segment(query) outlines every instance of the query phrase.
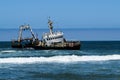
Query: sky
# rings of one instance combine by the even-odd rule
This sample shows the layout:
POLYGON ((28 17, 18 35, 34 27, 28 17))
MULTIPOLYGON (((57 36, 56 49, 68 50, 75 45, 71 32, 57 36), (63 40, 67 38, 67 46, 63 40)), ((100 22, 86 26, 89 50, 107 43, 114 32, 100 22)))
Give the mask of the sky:
POLYGON ((51 19, 54 23, 54 26, 57 28, 120 28, 120 0, 0 0, 0 28, 18 28, 20 25, 25 24, 29 24, 33 27, 31 28, 48 28, 48 24, 47 23, 49 15, 51 19))

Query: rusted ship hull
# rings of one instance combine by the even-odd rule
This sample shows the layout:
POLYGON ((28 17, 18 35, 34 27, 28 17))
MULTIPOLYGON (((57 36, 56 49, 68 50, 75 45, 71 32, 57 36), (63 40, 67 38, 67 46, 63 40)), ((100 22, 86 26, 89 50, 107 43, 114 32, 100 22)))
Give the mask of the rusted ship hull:
POLYGON ((12 44, 12 46, 10 47, 15 48, 32 48, 36 50, 51 50, 49 49, 56 50, 79 50, 81 45, 80 41, 67 41, 63 43, 54 43, 48 46, 45 44, 44 43, 44 42, 39 41, 39 44, 38 41, 32 42, 22 43, 24 42, 13 41, 12 44))
POLYGON ((32 48, 33 46, 33 44, 26 45, 18 44, 12 44, 12 46, 10 47, 15 48, 32 48))
POLYGON ((55 43, 49 46, 45 45, 41 43, 39 45, 35 45, 32 47, 36 50, 80 50, 80 47, 81 45, 79 41, 73 41, 75 42, 71 41, 67 41, 69 42, 59 43, 55 43))
POLYGON ((37 50, 79 50, 81 48, 79 46, 69 47, 70 46, 62 47, 51 47, 39 46, 34 46, 34 49, 37 50))
POLYGON ((23 39, 25 40, 17 41, 12 41, 11 46, 13 48, 32 48, 33 46, 33 44, 32 39, 23 39))

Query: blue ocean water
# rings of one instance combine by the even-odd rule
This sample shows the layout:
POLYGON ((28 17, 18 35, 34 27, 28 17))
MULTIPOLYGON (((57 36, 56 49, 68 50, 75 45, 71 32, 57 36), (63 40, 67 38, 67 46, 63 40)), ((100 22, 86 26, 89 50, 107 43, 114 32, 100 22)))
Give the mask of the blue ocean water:
MULTIPOLYGON (((73 40, 88 41, 119 41, 120 39, 119 34, 120 36, 120 29, 118 28, 112 28, 106 29, 108 28, 103 29, 105 28, 96 29, 92 28, 94 29, 90 28, 92 29, 84 29, 86 28, 80 29, 81 28, 75 29, 77 28, 73 29, 72 28, 68 29, 55 29, 55 31, 62 31, 64 33, 64 37, 68 40, 73 40)), ((0 35, 1 33, 0 41, 11 41, 12 39, 16 39, 18 38, 19 30, 20 29, 0 29, 0 35)), ((34 34, 38 36, 39 39, 41 39, 43 33, 48 32, 50 31, 47 29, 33 29, 34 34)), ((23 31, 23 37, 28 37, 30 36, 30 32, 28 31, 23 31)))
MULTIPOLYGON (((118 36, 114 38, 117 41, 81 41, 81 49, 79 50, 44 50, 24 49, 15 49, 11 48, 11 42, 9 41, 2 41, 2 39, 1 38, 0 47, 0 80, 120 80, 120 41, 118 41, 118 36)), ((90 30, 92 31, 86 30, 73 30, 69 29, 71 30, 63 30, 67 39, 82 40, 84 37, 81 36, 86 36, 89 32, 89 34, 91 36, 92 34, 90 34, 91 33, 99 33, 103 34, 101 31, 108 33, 112 32, 112 31, 113 30, 102 31, 104 30, 90 30), (80 34, 83 33, 86 32, 86 34, 80 34), (84 32, 79 32, 82 31, 84 32)), ((3 33, 9 37, 3 36, 4 40, 10 40, 11 36, 13 37, 17 35, 17 34, 14 34, 15 31, 17 33, 17 30, 12 30, 6 31, 6 32, 2 30, 4 32, 0 32, 1 33, 3 33), (5 33, 9 32, 8 33, 8 34, 5 33)), ((116 35, 119 31, 120 30, 113 31, 114 32, 112 35, 114 34, 116 35)), ((36 33, 37 31, 39 36, 40 32, 42 35, 42 31, 39 32, 39 30, 35 30, 36 33)), ((102 36, 105 36, 109 34, 106 34, 102 36)), ((95 38, 91 38, 93 39, 95 40, 95 38)), ((93 35, 95 36, 95 34, 93 34, 93 35)), ((104 39, 106 40, 108 38, 104 39)), ((46 31, 48 30, 43 30, 46 31)), ((110 36, 113 37, 114 37, 114 36, 110 36)))

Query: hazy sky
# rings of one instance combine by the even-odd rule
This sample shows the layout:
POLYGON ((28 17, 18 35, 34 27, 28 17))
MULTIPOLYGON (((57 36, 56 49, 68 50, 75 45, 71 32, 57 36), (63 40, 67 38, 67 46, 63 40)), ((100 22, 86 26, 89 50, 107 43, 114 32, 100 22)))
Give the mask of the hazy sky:
POLYGON ((120 28, 120 0, 0 0, 0 28, 18 28, 18 26, 24 24, 24 23, 29 24, 33 27, 31 28, 47 28, 47 20, 50 15, 51 18, 54 22, 54 26, 56 26, 58 28, 120 28))

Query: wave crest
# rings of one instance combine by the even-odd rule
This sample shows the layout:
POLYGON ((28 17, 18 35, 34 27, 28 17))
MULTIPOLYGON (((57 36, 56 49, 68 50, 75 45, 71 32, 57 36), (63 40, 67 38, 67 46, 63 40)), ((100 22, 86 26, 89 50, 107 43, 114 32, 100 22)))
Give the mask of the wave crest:
POLYGON ((9 58, 0 58, 0 63, 13 63, 17 64, 30 63, 28 64, 33 63, 54 63, 52 62, 61 63, 68 63, 79 62, 83 62, 87 61, 85 62, 97 61, 101 61, 116 60, 120 60, 120 55, 112 55, 98 56, 92 55, 94 56, 83 56, 71 55, 73 56, 69 55, 67 56, 60 56, 46 57, 23 57, 9 58))
POLYGON ((1 51, 1 53, 12 53, 17 51, 14 50, 5 50, 1 51))

